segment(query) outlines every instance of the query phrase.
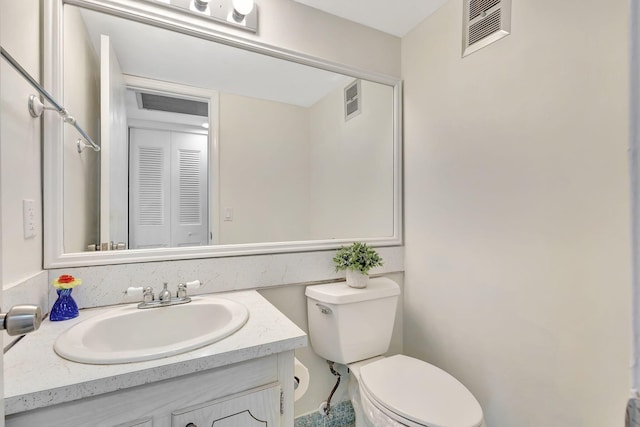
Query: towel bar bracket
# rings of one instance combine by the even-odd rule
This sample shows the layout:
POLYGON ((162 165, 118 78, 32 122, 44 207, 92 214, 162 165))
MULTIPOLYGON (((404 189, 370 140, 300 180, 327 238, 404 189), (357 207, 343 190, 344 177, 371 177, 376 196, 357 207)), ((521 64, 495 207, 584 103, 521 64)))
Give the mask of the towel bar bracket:
MULTIPOLYGON (((53 110, 58 113, 65 123, 72 125, 80 134, 86 143, 85 146, 90 146, 95 152, 100 151, 100 146, 96 144, 82 128, 78 124, 73 116, 69 115, 68 111, 57 102, 5 49, 0 46, 0 56, 4 58, 16 71, 54 107, 46 107, 37 95, 29 95, 28 107, 30 115, 35 118, 40 117, 44 110, 53 110)), ((77 149, 80 151, 79 144, 77 149)))
POLYGON ((37 118, 41 116, 44 110, 52 110, 57 112, 62 115, 56 108, 52 107, 48 107, 44 105, 40 98, 35 95, 31 94, 28 100, 28 109, 30 114, 33 118, 37 118))

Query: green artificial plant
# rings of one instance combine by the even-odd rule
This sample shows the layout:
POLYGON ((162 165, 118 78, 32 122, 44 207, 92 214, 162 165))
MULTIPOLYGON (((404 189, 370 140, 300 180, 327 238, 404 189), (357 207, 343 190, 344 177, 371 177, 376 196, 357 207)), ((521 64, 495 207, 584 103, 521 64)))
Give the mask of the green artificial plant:
POLYGON ((361 242, 355 242, 349 246, 342 246, 337 252, 333 260, 336 266, 336 272, 343 270, 359 271, 363 274, 368 274, 369 269, 383 265, 383 261, 375 249, 372 248, 361 242))

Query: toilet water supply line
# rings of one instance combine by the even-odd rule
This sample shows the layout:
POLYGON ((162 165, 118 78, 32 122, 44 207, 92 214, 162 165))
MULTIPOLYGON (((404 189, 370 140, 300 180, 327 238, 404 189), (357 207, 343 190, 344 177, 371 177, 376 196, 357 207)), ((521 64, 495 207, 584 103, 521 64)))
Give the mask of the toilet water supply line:
POLYGON ((341 374, 334 369, 334 361, 327 361, 329 365, 329 368, 332 374, 338 378, 326 401, 321 405, 320 409, 324 416, 329 416, 331 407, 331 400, 340 383, 341 379, 341 374))

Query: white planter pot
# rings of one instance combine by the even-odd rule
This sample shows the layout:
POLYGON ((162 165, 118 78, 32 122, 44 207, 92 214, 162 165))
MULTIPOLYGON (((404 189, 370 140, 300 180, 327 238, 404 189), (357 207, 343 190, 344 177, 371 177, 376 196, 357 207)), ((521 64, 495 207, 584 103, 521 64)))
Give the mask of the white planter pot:
POLYGON ((347 285, 354 288, 366 288, 368 284, 369 278, 369 274, 363 274, 359 271, 355 271, 346 269, 346 277, 347 285))

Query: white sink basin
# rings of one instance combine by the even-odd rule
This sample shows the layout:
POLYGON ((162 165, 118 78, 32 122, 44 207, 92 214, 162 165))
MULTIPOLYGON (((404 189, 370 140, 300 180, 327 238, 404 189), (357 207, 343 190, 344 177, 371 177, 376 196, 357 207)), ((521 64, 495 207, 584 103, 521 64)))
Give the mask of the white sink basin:
POLYGON ((232 334, 241 328, 248 319, 249 313, 244 305, 221 297, 211 296, 192 297, 192 301, 186 304, 147 309, 138 309, 136 305, 121 306, 82 321, 61 334, 55 342, 54 349, 58 355, 73 361, 94 364, 115 364, 151 360, 178 354, 211 344, 232 334))

